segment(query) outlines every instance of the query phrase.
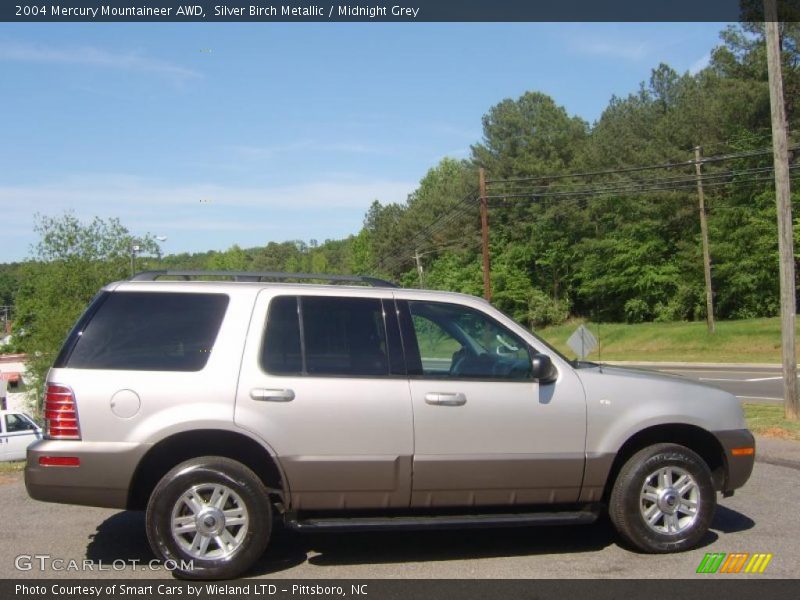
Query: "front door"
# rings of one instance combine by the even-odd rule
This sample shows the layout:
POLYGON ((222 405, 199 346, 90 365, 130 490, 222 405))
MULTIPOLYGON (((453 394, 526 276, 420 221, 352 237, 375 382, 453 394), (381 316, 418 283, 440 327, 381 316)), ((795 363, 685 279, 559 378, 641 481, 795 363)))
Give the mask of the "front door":
POLYGON ((8 460, 8 436, 5 430, 6 425, 4 416, 0 420, 0 462, 8 460))
POLYGON ((276 295, 265 289, 258 297, 244 356, 235 410, 235 423, 258 434, 276 453, 287 477, 293 510, 409 507, 413 434, 411 401, 394 305, 389 292, 368 297, 318 295, 304 289, 302 295, 276 295))
POLYGON ((41 437, 37 426, 24 415, 16 413, 8 413, 3 417, 4 425, 4 432, 5 442, 2 447, 5 453, 4 460, 24 460, 26 456, 27 447, 32 443, 41 437))
POLYGON ((572 372, 561 373, 556 383, 540 384, 531 378, 531 348, 522 338, 482 311, 455 304, 411 300, 399 302, 405 346, 408 355, 415 428, 412 507, 514 505, 574 502, 578 500, 584 466, 586 412, 583 390, 572 372))

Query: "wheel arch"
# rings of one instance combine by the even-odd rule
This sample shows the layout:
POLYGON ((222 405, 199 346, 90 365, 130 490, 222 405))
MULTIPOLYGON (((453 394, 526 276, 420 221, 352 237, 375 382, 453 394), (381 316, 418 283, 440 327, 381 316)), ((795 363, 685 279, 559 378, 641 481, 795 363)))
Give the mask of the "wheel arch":
POLYGON ((178 432, 161 440, 152 446, 139 462, 132 477, 128 493, 127 510, 142 510, 146 507, 150 495, 161 478, 171 469, 182 462, 196 457, 209 455, 225 457, 240 462, 252 470, 261 480, 270 492, 270 496, 285 504, 288 500, 288 488, 284 474, 276 457, 263 445, 245 434, 228 430, 206 429, 178 432))
POLYGON ((684 423, 669 423, 656 425, 646 428, 635 433, 624 442, 618 451, 611 465, 604 488, 603 499, 607 501, 620 470, 630 457, 643 448, 660 443, 672 443, 684 446, 698 454, 708 466, 711 473, 715 490, 721 491, 724 487, 727 470, 727 464, 724 450, 718 439, 709 431, 697 426, 684 423))

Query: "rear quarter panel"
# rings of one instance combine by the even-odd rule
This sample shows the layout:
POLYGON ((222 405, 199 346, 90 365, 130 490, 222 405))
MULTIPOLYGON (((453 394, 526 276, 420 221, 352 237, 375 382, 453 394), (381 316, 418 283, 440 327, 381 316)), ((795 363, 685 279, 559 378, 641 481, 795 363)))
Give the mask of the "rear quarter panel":
MULTIPOLYGON (((234 428, 233 419, 234 400, 244 342, 251 315, 256 289, 250 293, 245 289, 229 294, 228 308, 205 367, 201 371, 191 372, 55 368, 49 372, 48 381, 69 386, 74 392, 78 411, 82 440, 89 442, 115 442, 151 445, 176 432, 204 428, 234 428), (131 416, 122 416, 112 406, 112 397, 123 390, 132 392, 139 398, 139 407, 128 406, 125 411, 131 416)), ((126 391, 128 404, 135 404, 130 395, 126 391)), ((200 287, 197 291, 210 291, 200 287)))

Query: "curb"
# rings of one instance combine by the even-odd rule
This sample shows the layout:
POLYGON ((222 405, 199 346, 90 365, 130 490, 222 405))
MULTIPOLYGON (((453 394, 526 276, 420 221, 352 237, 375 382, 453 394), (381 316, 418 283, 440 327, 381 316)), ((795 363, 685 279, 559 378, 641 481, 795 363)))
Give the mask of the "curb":
POLYGON ((614 366, 628 366, 649 367, 659 369, 679 368, 692 369, 732 369, 775 370, 779 371, 783 369, 781 364, 765 363, 711 363, 689 362, 667 362, 645 361, 602 361, 602 364, 614 366))

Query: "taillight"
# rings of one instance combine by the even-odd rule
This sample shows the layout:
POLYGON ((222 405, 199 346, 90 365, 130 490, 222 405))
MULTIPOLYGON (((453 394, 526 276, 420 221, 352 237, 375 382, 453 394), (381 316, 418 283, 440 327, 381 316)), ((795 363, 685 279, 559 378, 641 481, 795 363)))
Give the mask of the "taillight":
POLYGON ((80 466, 80 461, 79 457, 63 456, 39 456, 39 466, 53 466, 76 467, 80 466))
POLYGON ((45 437, 49 439, 62 440, 81 440, 75 397, 72 390, 64 386, 53 384, 48 384, 45 392, 44 401, 45 437))

